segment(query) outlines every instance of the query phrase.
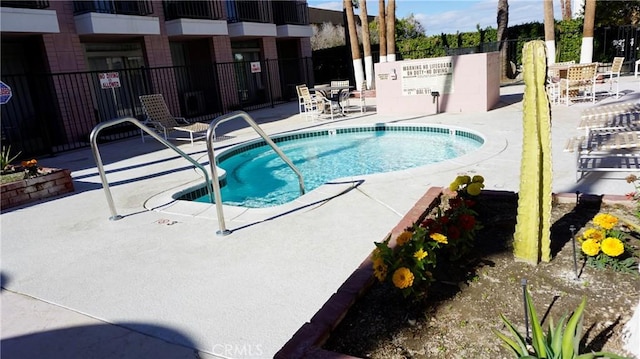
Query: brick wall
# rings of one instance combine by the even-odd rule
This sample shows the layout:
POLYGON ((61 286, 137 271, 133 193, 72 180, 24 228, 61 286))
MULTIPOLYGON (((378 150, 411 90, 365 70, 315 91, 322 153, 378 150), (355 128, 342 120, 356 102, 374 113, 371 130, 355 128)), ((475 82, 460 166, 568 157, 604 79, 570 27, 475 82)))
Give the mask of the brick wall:
POLYGON ((1 201, 0 208, 4 209, 25 204, 34 202, 74 191, 73 183, 70 175, 70 171, 66 169, 59 170, 53 169, 51 173, 43 176, 8 183, 0 185, 0 197, 1 201))
MULTIPOLYGON (((233 72, 229 71, 224 71, 218 75, 219 88, 223 89, 220 95, 223 108, 226 112, 232 105, 237 105, 239 101, 236 81, 233 72)), ((231 46, 231 39, 227 36, 213 36, 211 39, 211 46, 213 53, 213 61, 217 63, 229 63, 233 62, 233 56, 231 46)))

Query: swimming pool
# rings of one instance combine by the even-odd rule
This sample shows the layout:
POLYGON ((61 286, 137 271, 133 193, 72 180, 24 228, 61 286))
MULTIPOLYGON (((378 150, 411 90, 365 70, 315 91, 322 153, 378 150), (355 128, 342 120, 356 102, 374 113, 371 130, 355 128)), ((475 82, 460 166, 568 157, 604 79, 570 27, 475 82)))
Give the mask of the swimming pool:
MULTIPOLYGON (((271 138, 302 173, 307 192, 335 179, 396 171, 435 163, 458 157, 480 148, 484 143, 484 137, 472 131, 431 125, 406 125, 379 124, 370 126, 335 128, 291 133, 271 138)), ((218 166, 226 172, 222 182, 221 194, 224 204, 252 208, 271 207, 289 202, 300 196, 298 177, 263 140, 256 140, 235 147, 217 155, 218 166)), ((211 202, 203 187, 181 195, 178 199, 194 200, 200 202, 211 202)))

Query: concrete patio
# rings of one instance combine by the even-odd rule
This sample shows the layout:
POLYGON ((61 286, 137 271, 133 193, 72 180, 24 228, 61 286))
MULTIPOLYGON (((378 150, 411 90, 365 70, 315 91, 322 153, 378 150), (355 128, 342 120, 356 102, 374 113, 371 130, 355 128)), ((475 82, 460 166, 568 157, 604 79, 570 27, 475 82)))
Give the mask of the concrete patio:
MULTIPOLYGON (((112 221, 91 149, 80 150, 38 160, 41 166, 72 169, 75 192, 66 196, 4 211, 1 216, 2 233, 1 256, 2 302, 1 353, 3 358, 48 357, 81 358, 102 357, 135 358, 271 358, 307 320, 308 321, 385 235, 431 186, 447 186, 459 173, 482 174, 488 189, 518 191, 520 174, 522 102, 523 84, 501 87, 501 101, 495 110, 484 113, 447 113, 405 118, 356 113, 331 121, 309 122, 299 115, 297 102, 249 113, 269 135, 298 129, 378 123, 439 124, 470 129, 485 135, 486 145, 476 152, 449 161, 393 173, 343 178, 341 184, 325 185, 288 204, 272 208, 248 209, 225 207, 224 213, 231 235, 219 237, 214 205, 194 203, 170 203, 169 196, 184 187, 202 182, 202 177, 188 162, 154 141, 141 142, 139 138, 99 145, 116 207, 123 220, 112 221)), ((584 133, 577 129, 580 113, 592 103, 552 106, 553 135, 554 192, 623 195, 634 188, 623 179, 632 172, 595 172, 576 183, 575 155, 562 151, 567 138, 584 133)), ((234 121, 219 128, 224 137, 214 143, 217 150, 257 137, 252 129, 234 121)), ((620 86, 623 97, 601 99, 595 106, 617 102, 640 102, 640 78, 622 76, 620 86)), ((199 140, 193 147, 182 141, 178 147, 201 163, 207 163, 206 144, 199 140)), ((370 106, 376 99, 367 99, 370 106)))

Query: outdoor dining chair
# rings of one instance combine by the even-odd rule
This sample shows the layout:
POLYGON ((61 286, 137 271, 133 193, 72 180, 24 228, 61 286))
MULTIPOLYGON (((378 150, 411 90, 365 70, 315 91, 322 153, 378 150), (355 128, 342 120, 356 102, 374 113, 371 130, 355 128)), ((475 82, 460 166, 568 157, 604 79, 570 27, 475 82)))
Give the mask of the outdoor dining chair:
POLYGON ((299 98, 299 107, 300 113, 304 115, 305 118, 311 121, 319 117, 323 110, 323 106, 319 105, 317 96, 311 94, 307 86, 305 84, 296 86, 299 98))
POLYGON ((614 57, 610 70, 605 73, 604 76, 609 78, 610 88, 609 92, 612 96, 614 93, 616 98, 619 98, 619 84, 620 74, 624 60, 624 57, 614 57), (615 81, 615 93, 613 90, 613 85, 615 81))

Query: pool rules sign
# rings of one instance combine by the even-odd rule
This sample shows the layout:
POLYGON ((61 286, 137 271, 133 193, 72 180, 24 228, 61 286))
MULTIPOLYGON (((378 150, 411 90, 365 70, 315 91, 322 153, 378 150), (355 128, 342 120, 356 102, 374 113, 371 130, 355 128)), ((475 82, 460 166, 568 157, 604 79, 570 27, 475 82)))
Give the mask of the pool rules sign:
POLYGON ((5 82, 0 81, 0 104, 7 104, 11 98, 12 96, 12 91, 10 87, 4 83, 5 82))
POLYGON ((433 92, 438 92, 441 94, 453 93, 453 61, 452 57, 442 57, 425 60, 415 60, 403 61, 401 72, 402 92, 403 96, 422 95, 429 95, 433 92))

